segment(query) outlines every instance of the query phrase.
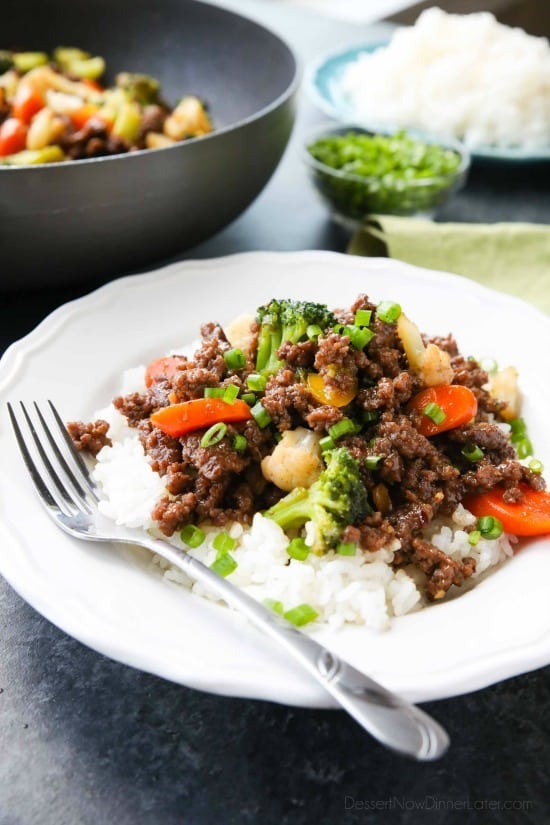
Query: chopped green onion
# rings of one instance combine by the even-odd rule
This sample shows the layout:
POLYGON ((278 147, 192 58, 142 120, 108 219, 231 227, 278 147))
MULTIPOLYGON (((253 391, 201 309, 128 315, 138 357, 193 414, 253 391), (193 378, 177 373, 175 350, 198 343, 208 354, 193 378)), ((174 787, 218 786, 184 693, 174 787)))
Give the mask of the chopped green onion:
POLYGON ((194 525, 188 523, 180 532, 180 539, 191 548, 199 547, 205 539, 205 534, 201 529, 194 525))
POLYGON ((366 327, 370 324, 372 316, 372 311, 370 310, 358 309, 355 314, 354 322, 356 326, 362 326, 366 327))
POLYGON ((310 550, 303 538, 293 538, 287 546, 287 554, 293 559, 300 561, 304 561, 308 557, 310 550))
POLYGON ((264 429, 272 422, 272 418, 268 412, 260 401, 255 404, 251 409, 251 413, 260 429, 264 429))
POLYGON ((498 363, 494 358, 490 357, 483 357, 477 361, 480 368, 486 372, 491 375, 496 373, 498 370, 498 363))
POLYGON ((229 404, 233 404, 239 394, 239 387, 234 384, 229 384, 225 389, 223 396, 224 401, 229 404))
POLYGON ((230 554, 226 552, 218 556, 214 562, 210 565, 210 569, 217 573, 224 578, 229 575, 239 566, 235 560, 230 554))
POLYGON ((267 598, 263 600, 263 604, 268 608, 278 614, 282 616, 284 612, 284 607, 282 601, 267 598))
POLYGON ((326 436, 321 438, 319 442, 319 446, 322 452, 335 448, 335 442, 330 436, 326 436))
POLYGON ((397 321, 401 314, 401 306, 397 303, 389 301, 382 301, 377 307, 376 313, 378 319, 385 323, 391 323, 397 321))
POLYGON ((375 333, 371 330, 365 327, 360 327, 348 325, 344 327, 344 333, 349 337, 351 342, 355 349, 359 350, 363 350, 367 343, 373 338, 375 333))
POLYGON ((509 421, 510 428, 513 435, 517 435, 524 436, 526 433, 526 425, 524 419, 520 418, 516 418, 509 421))
POLYGON ((245 436, 241 434, 236 434, 233 439, 233 448, 238 452, 244 452, 247 448, 248 442, 245 436))
POLYGON ((263 392, 265 390, 267 382, 267 377, 261 374, 253 373, 248 376, 246 380, 247 386, 250 390, 259 392, 263 392))
POLYGON ((391 135, 367 134, 351 128, 343 134, 321 136, 307 146, 307 150, 319 164, 316 173, 321 189, 339 213, 362 222, 367 214, 399 214, 430 209, 439 198, 448 181, 456 180, 462 157, 456 150, 428 143, 403 131, 391 135))
POLYGON ((345 435, 355 433, 357 429, 355 423, 351 419, 343 418, 331 426, 328 431, 329 435, 334 441, 345 435))
POLYGON ((524 437, 516 441, 512 441, 517 452, 518 458, 522 459, 526 458, 531 455, 532 455, 533 449, 532 443, 528 437, 524 437))
POLYGON ((355 556, 356 554, 357 547, 355 543, 349 543, 341 542, 336 548, 336 552, 341 555, 348 556, 355 556))
POLYGON ((498 518, 491 516, 482 516, 477 521, 477 528, 484 539, 493 540, 499 538, 503 531, 503 525, 498 518))
POLYGON ((430 402, 430 403, 426 405, 422 411, 424 415, 431 419, 436 425, 442 424, 446 417, 445 413, 439 405, 434 402, 430 402))
POLYGON ((229 552, 235 548, 236 544, 236 539, 232 538, 227 532, 219 532, 215 537, 212 543, 213 548, 222 553, 229 552))
POLYGON ((474 530, 468 534, 468 541, 471 546, 476 546, 478 543, 481 537, 481 532, 478 530, 474 530))
POLYGON ((241 396, 242 400, 250 406, 253 406, 256 402, 256 396, 254 393, 250 392, 249 393, 245 393, 241 396))
POLYGON ((303 603, 287 611, 283 614, 285 619, 294 625, 298 627, 302 626, 312 621, 317 618, 319 614, 307 603, 303 603))
POLYGON ((376 470, 383 459, 383 455, 370 455, 365 460, 365 465, 367 469, 372 470, 376 470))
POLYGON ((224 397, 225 389, 221 387, 206 387, 203 394, 205 398, 217 398, 224 397))
POLYGON ((372 411, 365 411, 362 416, 364 423, 371 423, 377 421, 379 417, 379 413, 374 410, 370 410, 372 411))
POLYGON ((342 333, 344 329, 344 325, 342 324, 337 324, 333 326, 333 332, 337 334, 342 334, 342 333))
POLYGON ((227 431, 227 425, 223 422, 218 422, 213 425, 206 431, 201 439, 200 444, 201 448, 206 448, 217 445, 224 437, 227 431))
POLYGON ((521 418, 517 418, 510 421, 509 423, 511 430, 510 441, 515 448, 519 459, 524 459, 533 454, 533 446, 531 441, 528 436, 525 421, 521 418))
POLYGON ((528 466, 531 471, 536 474, 541 474, 544 470, 543 464, 540 460, 536 459, 531 459, 528 466))
POLYGON ((461 453, 469 462, 476 462, 482 459, 484 456, 483 450, 478 446, 473 444, 465 446, 461 451, 461 453))
POLYGON ((246 357, 243 351, 237 348, 234 348, 224 352, 223 356, 227 367, 232 370, 238 370, 243 368, 246 364, 246 357))
POLYGON ((320 326, 315 324, 310 324, 306 330, 306 334, 309 340, 316 340, 321 334, 322 336, 323 331, 320 326))

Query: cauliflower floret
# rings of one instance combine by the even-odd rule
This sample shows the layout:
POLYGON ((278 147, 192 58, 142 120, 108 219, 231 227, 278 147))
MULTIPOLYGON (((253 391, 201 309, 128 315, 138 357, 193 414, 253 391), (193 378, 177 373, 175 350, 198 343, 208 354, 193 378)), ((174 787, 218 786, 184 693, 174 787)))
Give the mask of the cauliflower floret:
POLYGON ((201 100, 192 96, 188 96, 183 98, 171 114, 165 121, 163 129, 165 135, 176 141, 191 137, 195 137, 207 134, 212 131, 212 125, 204 106, 201 100))
POLYGON ((65 124, 62 118, 55 114, 50 108, 46 106, 35 115, 29 127, 26 140, 26 148, 30 150, 39 150, 56 142, 64 132, 66 128, 65 124))
POLYGON ((401 313, 397 322, 397 332, 401 341, 411 369, 418 374, 425 386, 429 387, 450 384, 454 375, 449 354, 432 343, 426 347, 423 342, 421 334, 416 324, 409 319, 405 314, 401 313))
POLYGON ((255 338, 254 324, 255 320, 253 315, 249 314, 243 313, 232 320, 224 329, 226 336, 232 347, 241 349, 246 354, 250 355, 255 338))
POLYGON ((284 491, 289 492, 297 487, 309 488, 319 476, 324 467, 319 444, 320 437, 315 433, 303 427, 299 427, 294 430, 289 430, 284 432, 281 440, 276 446, 273 452, 262 460, 261 465, 262 472, 265 478, 284 491))
POLYGON ((506 402, 506 407, 501 411, 501 415, 507 420, 511 420, 520 416, 521 406, 521 395, 518 384, 518 371, 514 366, 508 366, 490 377, 487 387, 489 394, 494 398, 506 402))

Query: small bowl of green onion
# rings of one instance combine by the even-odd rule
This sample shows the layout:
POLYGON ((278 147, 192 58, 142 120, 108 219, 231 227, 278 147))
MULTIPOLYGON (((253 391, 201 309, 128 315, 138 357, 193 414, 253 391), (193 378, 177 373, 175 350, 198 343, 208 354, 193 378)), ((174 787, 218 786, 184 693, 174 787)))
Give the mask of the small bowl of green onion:
POLYGON ((323 127, 309 137, 305 145, 304 158, 314 184, 323 199, 330 205, 334 219, 353 228, 373 214, 430 217, 465 183, 470 165, 470 158, 466 149, 457 142, 443 141, 402 130, 384 130, 376 133, 356 126, 323 127))

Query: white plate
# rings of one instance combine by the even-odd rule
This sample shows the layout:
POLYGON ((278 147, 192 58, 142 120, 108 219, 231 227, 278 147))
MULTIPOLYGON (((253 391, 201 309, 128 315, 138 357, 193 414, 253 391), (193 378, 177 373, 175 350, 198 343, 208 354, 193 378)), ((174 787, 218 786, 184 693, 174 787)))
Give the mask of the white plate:
MULTIPOLYGON (((379 122, 358 111, 351 97, 344 89, 342 82, 345 73, 349 66, 355 63, 360 55, 372 53, 387 46, 390 40, 383 40, 368 44, 363 44, 325 55, 311 63, 307 68, 305 74, 305 88, 315 104, 329 116, 347 124, 354 124, 372 131, 394 129, 398 124, 379 122)), ((478 160, 500 162, 529 163, 550 161, 550 145, 534 151, 517 147, 502 148, 486 145, 468 146, 471 157, 478 160)), ((422 135, 421 131, 415 129, 415 134, 422 135)), ((434 135, 425 135, 432 139, 434 135)))
MULTIPOLYGON (((66 419, 88 418, 117 392, 121 373, 126 367, 145 362, 195 336, 202 321, 217 320, 224 323, 243 310, 251 311, 272 297, 306 297, 345 307, 361 291, 376 299, 396 299, 424 330, 436 334, 454 331, 464 353, 497 357, 501 364, 515 363, 520 369, 527 422, 538 456, 550 467, 547 421, 550 397, 547 381, 540 380, 546 357, 532 357, 534 344, 542 354, 550 350, 550 319, 523 302, 486 289, 461 277, 420 269, 388 259, 366 259, 322 252, 298 253, 250 253, 214 260, 182 263, 144 275, 118 280, 53 312, 38 328, 7 351, 0 363, 0 571, 25 600, 64 631, 109 657, 184 684, 217 693, 260 698, 304 706, 329 707, 332 701, 274 645, 232 612, 205 602, 147 570, 136 554, 76 541, 59 531, 41 508, 19 456, 7 419, 5 401, 53 399, 66 419)), ((322 641, 364 671, 413 700, 429 700, 469 691, 550 662, 550 541, 546 538, 527 542, 509 562, 456 599, 395 620, 390 630, 378 633, 355 628, 317 634, 322 641)))

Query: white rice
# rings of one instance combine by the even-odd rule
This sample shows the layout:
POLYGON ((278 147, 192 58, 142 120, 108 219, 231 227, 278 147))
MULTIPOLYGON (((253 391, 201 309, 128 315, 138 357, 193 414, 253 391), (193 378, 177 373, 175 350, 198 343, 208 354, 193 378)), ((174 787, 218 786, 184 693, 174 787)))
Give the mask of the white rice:
POLYGON ((550 142, 550 45, 546 38, 530 36, 522 30, 501 25, 489 12, 461 15, 448 14, 437 8, 430 8, 421 14, 413 27, 398 30, 387 47, 371 54, 363 54, 346 68, 339 83, 340 89, 357 114, 357 119, 418 129, 444 137, 463 139, 468 146, 519 147, 530 150, 548 146, 550 142))
MULTIPOLYGON (((312 627, 320 622, 337 629, 346 624, 362 625, 379 630, 387 627, 392 619, 418 609, 425 603, 422 593, 422 574, 416 569, 395 570, 390 566, 394 553, 400 546, 397 540, 377 552, 358 551, 355 556, 344 556, 331 552, 321 557, 310 554, 305 562, 290 559, 286 551, 288 539, 276 523, 257 513, 250 528, 235 523, 224 529, 238 542, 231 554, 238 566, 227 578, 259 601, 272 600, 282 603, 285 611, 304 603, 311 605, 319 615, 312 627)), ((109 422, 112 447, 104 447, 98 454, 94 474, 106 497, 100 504, 102 512, 119 524, 142 528, 160 536, 150 517, 154 505, 166 492, 162 479, 151 468, 141 446, 137 431, 127 426, 125 418, 111 405, 95 414, 109 422)), ((456 560, 469 556, 477 560, 476 577, 513 553, 509 536, 490 541, 481 539, 475 547, 471 546, 464 528, 476 521, 474 516, 460 505, 449 523, 438 522, 430 527, 429 540, 456 560)), ((156 555, 151 561, 151 568, 162 573, 166 580, 185 586, 198 596, 218 602, 219 598, 156 555)), ((189 550, 176 535, 169 539, 174 545, 184 549, 209 566, 217 557, 212 543, 219 530, 213 527, 205 527, 206 539, 199 548, 189 550)), ((142 391, 144 368, 126 372, 122 392, 142 391)))

